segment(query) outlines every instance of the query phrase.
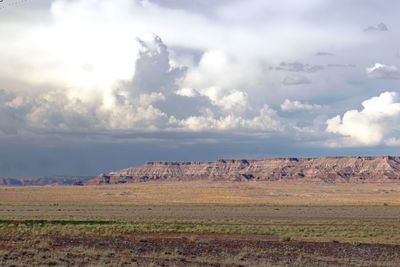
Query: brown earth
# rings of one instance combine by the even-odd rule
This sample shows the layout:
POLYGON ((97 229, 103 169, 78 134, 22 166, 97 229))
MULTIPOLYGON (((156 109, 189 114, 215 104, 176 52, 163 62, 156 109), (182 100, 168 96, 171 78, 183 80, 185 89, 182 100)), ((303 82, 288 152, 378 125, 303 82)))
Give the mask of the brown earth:
POLYGON ((165 182, 154 182, 109 185, 81 186, 48 186, 0 187, 0 205, 17 204, 61 204, 84 205, 97 205, 97 206, 114 204, 129 205, 170 205, 193 204, 235 204, 258 205, 326 205, 341 206, 345 205, 382 206, 386 204, 391 205, 400 205, 400 183, 362 183, 358 184, 346 183, 331 184, 327 183, 309 183, 291 180, 283 180, 271 182, 259 182, 255 181, 243 182, 234 182, 206 181, 202 180, 186 182, 177 181, 165 182))
POLYGON ((400 181, 400 157, 381 156, 379 157, 334 157, 312 158, 279 158, 259 160, 220 160, 212 162, 149 162, 139 167, 133 167, 101 175, 88 182, 88 184, 109 184, 143 182, 154 180, 163 180, 186 181, 203 179, 227 181, 246 181, 250 180, 261 181, 291 180, 295 179, 313 182, 318 181, 322 181, 330 183, 338 183, 381 182, 385 183, 389 182, 400 181))
POLYGON ((175 181, 154 181, 142 183, 84 186, 54 186, 0 187, 0 266, 397 266, 400 261, 400 183, 308 183, 296 180, 234 182, 200 180, 187 182, 175 181))
POLYGON ((98 237, 92 236, 78 237, 56 236, 29 237, 15 236, 0 236, 0 265, 5 266, 11 266, 16 263, 20 266, 113 266, 396 266, 400 259, 400 245, 390 245, 329 242, 306 242, 286 240, 274 240, 264 236, 228 235, 209 234, 201 235, 190 235, 154 233, 150 234, 135 234, 130 236, 110 237, 98 237))

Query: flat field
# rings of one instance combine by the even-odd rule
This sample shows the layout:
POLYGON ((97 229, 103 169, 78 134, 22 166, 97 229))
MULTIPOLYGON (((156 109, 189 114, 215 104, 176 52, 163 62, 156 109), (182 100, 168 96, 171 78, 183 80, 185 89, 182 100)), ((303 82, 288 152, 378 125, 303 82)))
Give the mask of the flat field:
POLYGON ((310 184, 290 182, 246 182, 236 183, 198 181, 194 182, 176 182, 128 184, 103 186, 0 187, 0 266, 64 265, 161 266, 363 266, 397 266, 400 261, 400 184, 310 184))
POLYGON ((235 204, 268 205, 363 205, 371 206, 387 204, 400 205, 400 183, 376 184, 343 184, 305 183, 292 181, 286 182, 220 182, 197 181, 193 182, 156 182, 99 186, 49 186, 15 187, 0 187, 0 204, 21 204, 32 203, 39 204, 58 203, 78 205, 85 204, 94 205, 115 204, 138 205, 149 204, 153 205, 190 204, 235 204))

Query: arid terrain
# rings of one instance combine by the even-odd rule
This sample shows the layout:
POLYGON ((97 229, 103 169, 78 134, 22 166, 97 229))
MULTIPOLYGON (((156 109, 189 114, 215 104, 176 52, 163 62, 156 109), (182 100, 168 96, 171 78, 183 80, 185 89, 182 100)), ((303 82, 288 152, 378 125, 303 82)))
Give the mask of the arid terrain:
POLYGON ((94 177, 86 176, 45 176, 43 177, 0 177, 0 186, 4 185, 13 186, 17 186, 48 185, 71 185, 76 184, 76 185, 84 183, 94 177))
POLYGON ((0 187, 0 266, 69 266, 73 265, 150 266, 398 266, 400 256, 400 183, 344 183, 336 184, 320 182, 288 181, 261 182, 253 181, 245 182, 201 181, 169 181, 109 185, 0 187))
POLYGON ((25 186, 0 186, 0 264, 7 266, 57 265, 170 266, 398 266, 400 259, 400 158, 383 156, 377 157, 283 158, 260 160, 220 160, 213 162, 149 162, 144 165, 116 171, 70 185, 53 185, 58 182, 69 183, 76 180, 50 179, 50 186, 29 186, 29 182, 16 184, 25 186))
POLYGON ((289 180, 301 180, 310 182, 345 183, 375 182, 386 183, 400 181, 400 158, 391 156, 377 156, 373 157, 333 157, 311 158, 274 158, 258 160, 221 160, 210 162, 148 162, 141 166, 133 167, 116 171, 106 174, 101 174, 96 178, 88 182, 88 184, 105 184, 128 183, 165 180, 169 181, 173 180, 180 181, 206 180, 223 181, 266 181, 289 180))
POLYGON ((181 182, 177 181, 169 182, 158 182, 154 181, 143 183, 105 185, 87 186, 52 186, 0 187, 0 203, 4 205, 8 203, 29 204, 40 203, 83 205, 87 204, 92 205, 119 204, 128 205, 143 205, 148 204, 152 205, 197 204, 234 204, 241 205, 245 204, 268 205, 362 205, 366 206, 387 204, 400 205, 400 183, 365 183, 357 184, 347 183, 333 184, 320 182, 316 183, 311 183, 299 181, 287 181, 283 180, 272 182, 227 182, 201 181, 181 182))
POLYGON ((16 0, 0 0, 0 267, 85 266, 140 266, 218 267, 287 266, 400 267, 400 35, 400 0, 16 0))

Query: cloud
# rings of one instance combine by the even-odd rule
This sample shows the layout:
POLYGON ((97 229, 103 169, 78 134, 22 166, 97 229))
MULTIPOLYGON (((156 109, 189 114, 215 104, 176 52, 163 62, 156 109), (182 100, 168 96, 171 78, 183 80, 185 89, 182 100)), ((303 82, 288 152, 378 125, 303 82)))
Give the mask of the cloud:
POLYGON ((237 90, 225 90, 219 87, 209 87, 205 88, 201 91, 201 95, 208 97, 214 105, 218 106, 227 112, 243 113, 247 107, 247 93, 237 90))
POLYGON ((6 1, 2 0, 1 2, 0 0, 0 12, 2 9, 6 9, 12 7, 18 6, 23 4, 29 0, 10 1, 6 1))
MULTIPOLYGON (((158 102, 167 100, 165 94, 173 93, 176 89, 180 79, 184 73, 184 69, 172 67, 169 63, 169 56, 165 46, 158 36, 153 35, 146 42, 141 39, 137 39, 139 49, 137 59, 131 67, 136 70, 130 81, 122 81, 111 87, 106 87, 100 92, 95 89, 90 90, 87 88, 83 91, 75 88, 46 90, 31 96, 28 92, 13 93, 2 91, 3 109, 2 115, 6 116, 2 121, 19 121, 20 123, 14 127, 14 131, 46 132, 59 131, 67 132, 82 131, 89 133, 107 129, 153 130, 164 128, 168 121, 168 116, 155 106, 158 102), (13 118, 18 115, 18 119, 13 118)), ((10 128, 2 127, 5 132, 11 132, 10 128)))
POLYGON ((152 93, 150 94, 142 94, 137 98, 130 100, 126 99, 118 105, 113 108, 105 108, 100 111, 100 116, 105 119, 105 124, 102 126, 106 129, 116 129, 138 131, 153 131, 163 129, 168 120, 168 116, 154 105, 159 101, 164 101, 165 98, 163 94, 159 93, 152 93))
POLYGON ((382 63, 376 63, 373 67, 367 68, 366 71, 368 75, 370 78, 379 79, 400 79, 400 71, 396 66, 390 65, 380 64, 382 63))
POLYGON ((335 63, 331 63, 327 65, 327 67, 334 68, 354 68, 357 66, 354 64, 341 64, 335 63))
POLYGON ((283 62, 277 67, 274 68, 277 70, 281 70, 293 72, 300 72, 313 73, 324 69, 324 66, 320 65, 313 65, 305 64, 298 62, 293 62, 289 63, 283 62))
POLYGON ((290 76, 286 76, 282 82, 283 85, 290 85, 288 86, 294 85, 309 84, 313 83, 311 82, 313 81, 305 76, 301 75, 288 75, 290 76))
POLYGON ((138 54, 133 65, 135 71, 131 79, 117 83, 100 94, 95 90, 85 89, 85 95, 75 88, 47 90, 33 96, 23 92, 17 94, 4 91, 0 91, 0 102, 3 106, 0 110, 4 124, 0 124, 0 130, 7 134, 14 134, 22 131, 42 134, 55 132, 62 133, 84 132, 90 134, 111 130, 121 130, 135 132, 219 131, 236 130, 245 132, 254 131, 279 131, 279 119, 274 110, 265 105, 260 108, 257 114, 251 116, 243 114, 248 110, 248 98, 247 93, 227 86, 232 82, 218 76, 227 68, 233 71, 236 66, 230 67, 223 54, 205 53, 196 71, 200 72, 200 80, 198 89, 183 87, 186 67, 172 65, 168 48, 157 35, 151 35, 144 38, 137 38, 138 46, 138 54), (174 107, 179 106, 184 107, 185 102, 191 103, 192 107, 200 104, 200 115, 192 113, 193 109, 188 109, 186 113, 180 113, 182 118, 177 118, 173 113, 174 107), (201 76, 209 71, 214 75, 212 82, 206 80, 207 76, 201 76), (209 86, 213 84, 224 85, 227 87, 209 86))
POLYGON ((169 53, 166 46, 158 35, 152 34, 151 36, 147 36, 146 39, 136 38, 140 46, 138 57, 135 68, 135 73, 131 85, 133 91, 148 92, 170 92, 177 89, 179 80, 183 78, 187 69, 186 67, 175 67, 171 65, 169 53))
POLYGON ((377 96, 362 102, 363 109, 361 111, 355 110, 348 111, 341 117, 339 115, 327 120, 327 127, 325 131, 341 135, 345 137, 331 143, 331 145, 342 146, 374 146, 385 143, 389 145, 397 143, 399 134, 400 110, 399 94, 395 92, 385 92, 377 96))
POLYGON ((280 107, 282 111, 289 112, 304 111, 308 111, 321 108, 321 105, 303 103, 299 101, 292 101, 288 99, 286 99, 281 105, 280 107))
POLYGON ((385 145, 390 146, 400 146, 400 138, 398 138, 392 137, 394 138, 389 138, 386 140, 385 141, 385 145))
MULTIPOLYGON (((255 134, 276 133, 275 137, 293 124, 310 126, 313 122, 312 112, 281 118, 275 110, 281 105, 281 110, 287 112, 317 109, 319 105, 309 104, 311 98, 320 102, 339 103, 347 98, 352 105, 356 94, 367 93, 361 88, 366 78, 355 75, 355 71, 323 70, 328 67, 350 67, 350 65, 326 64, 327 56, 333 55, 326 50, 333 50, 338 62, 354 61, 362 67, 369 61, 359 56, 374 45, 373 57, 385 59, 380 38, 391 36, 365 34, 359 30, 361 18, 338 19, 339 14, 346 9, 330 0, 273 1, 251 0, 242 2, 225 0, 214 3, 178 1, 106 0, 52 0, 41 6, 40 12, 21 11, 15 18, 10 15, 0 17, 0 77, 0 87, 8 89, 1 94, 0 128, 3 133, 20 135, 62 133, 66 135, 77 132, 85 132, 89 139, 100 132, 107 132, 111 136, 121 132, 144 133, 198 132, 220 131, 227 135, 235 131, 255 134), (309 84, 300 90, 287 85, 309 84), (323 15, 331 8, 338 11, 323 15), (330 90, 340 86, 341 90, 330 90), (288 99, 302 99, 302 102, 288 99)), ((328 115, 320 114, 325 120, 328 115)))
POLYGON ((202 56, 199 63, 188 70, 188 72, 183 82, 183 87, 191 87, 200 92, 210 87, 218 87, 224 90, 241 90, 241 88, 252 87, 263 78, 261 66, 259 64, 252 62, 241 62, 233 56, 229 55, 223 51, 219 50, 212 50, 210 51, 206 51, 202 56))
POLYGON ((0 132, 7 134, 16 134, 20 128, 24 126, 26 122, 25 121, 25 116, 29 109, 30 108, 24 105, 25 100, 21 97, 17 96, 10 92, 4 90, 0 90, 0 132))
POLYGON ((280 132, 283 128, 275 111, 266 105, 260 110, 258 115, 251 118, 244 118, 231 114, 226 116, 216 117, 211 111, 207 111, 203 116, 192 116, 183 120, 176 120, 175 118, 171 118, 170 123, 178 126, 178 128, 182 130, 201 131, 223 131, 236 130, 240 132, 251 132, 255 131, 268 132, 280 132))
POLYGON ((160 93, 142 94, 137 98, 128 102, 121 103, 111 108, 105 106, 102 102, 94 103, 89 103, 83 102, 79 99, 70 97, 64 94, 64 92, 56 90, 37 95, 34 98, 28 95, 12 95, 9 93, 5 93, 9 98, 3 102, 3 106, 0 112, 1 123, 0 124, 0 130, 7 134, 43 134, 55 132, 66 133, 83 132, 91 134, 108 129, 124 129, 147 130, 154 130, 167 120, 165 114, 153 105, 158 101, 162 101, 165 97, 160 93))
POLYGON ((191 88, 180 88, 180 89, 176 91, 176 94, 181 96, 190 97, 196 97, 200 95, 195 89, 191 88))
POLYGON ((257 64, 245 64, 237 62, 234 57, 230 57, 225 53, 221 51, 208 51, 203 54, 198 65, 189 69, 185 78, 182 82, 182 87, 187 89, 183 89, 177 92, 182 95, 182 93, 194 95, 198 95, 208 97, 213 104, 220 107, 223 111, 228 112, 242 113, 247 110, 248 102, 248 95, 243 88, 253 87, 262 77, 262 72, 257 64))
MULTIPOLYGON (((235 86, 231 89, 244 90, 243 84, 252 84, 261 83, 264 62, 279 62, 293 58, 300 58, 323 47, 334 46, 338 49, 351 47, 365 41, 363 35, 357 32, 355 26, 346 26, 328 23, 313 23, 314 18, 304 20, 304 14, 326 6, 326 2, 304 0, 302 4, 270 3, 266 4, 258 0, 249 0, 245 4, 234 1, 221 1, 211 4, 192 4, 170 1, 163 1, 119 0, 112 1, 102 0, 83 1, 52 0, 50 10, 44 10, 38 15, 27 10, 20 18, 1 18, 0 33, 4 38, 0 44, 0 48, 5 56, 0 56, 0 73, 36 85, 48 84, 78 88, 79 90, 96 88, 101 91, 111 87, 120 80, 129 81, 135 71, 133 64, 136 60, 138 45, 134 38, 146 32, 153 32, 162 37, 169 47, 185 49, 207 53, 210 58, 221 52, 228 60, 227 65, 235 65, 231 77, 235 86), (257 15, 257 23, 246 19, 250 14, 257 15), (208 12, 197 12, 196 7, 208 7, 208 12), (340 33, 343 38, 335 38, 336 33, 340 33), (192 25, 182 29, 181 25, 192 25), (260 16, 267 13, 272 16, 260 16), (243 10, 249 11, 243 15, 243 10)), ((218 83, 209 86, 228 87, 218 83)), ((225 84, 230 79, 225 78, 225 84)))
POLYGON ((380 23, 376 26, 370 26, 364 29, 364 31, 368 32, 371 31, 382 31, 380 32, 388 31, 388 27, 384 23, 380 23))
POLYGON ((314 55, 319 56, 332 56, 335 54, 328 52, 318 52, 314 55))

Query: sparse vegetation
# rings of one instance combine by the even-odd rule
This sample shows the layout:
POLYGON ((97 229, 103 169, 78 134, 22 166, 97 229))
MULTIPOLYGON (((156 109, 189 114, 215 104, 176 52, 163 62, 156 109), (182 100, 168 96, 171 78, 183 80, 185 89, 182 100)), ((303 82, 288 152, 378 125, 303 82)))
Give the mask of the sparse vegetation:
MULTIPOLYGON (((53 194, 64 188, 68 193, 69 187, 26 188, 0 188, 0 266, 21 265, 59 266, 82 265, 140 266, 216 266, 223 264, 230 266, 288 265, 293 266, 362 266, 374 264, 381 266, 396 266, 400 259, 400 209, 393 197, 397 195, 397 185, 392 186, 390 193, 385 193, 390 189, 365 185, 357 189, 323 185, 319 197, 315 187, 307 188, 303 185, 271 184, 268 188, 263 185, 258 187, 251 183, 210 183, 198 187, 199 192, 192 199, 186 192, 179 196, 177 203, 171 203, 174 194, 188 186, 183 184, 173 189, 171 184, 153 183, 143 185, 130 185, 122 190, 120 186, 91 187, 79 192, 85 196, 72 195, 68 202, 63 195, 57 199, 53 194), (331 205, 337 191, 342 195, 345 205, 338 201, 331 205), (375 205, 365 205, 363 201, 354 203, 368 196, 375 205), (206 203, 197 203, 203 194, 209 194, 206 203), (14 195, 22 193, 15 202, 11 202, 11 191, 14 195), (133 196, 140 196, 137 202, 127 201, 133 196), (45 202, 45 189, 51 197, 45 202), (305 205, 314 198, 315 205, 305 205), (292 203, 296 198, 301 203, 296 205, 292 203), (355 195, 354 200, 350 201, 350 195, 355 195), (122 195, 117 192, 131 192, 122 195), (30 195, 39 192, 38 196, 30 195)), ((86 187, 77 187, 78 191, 86 187)))
POLYGON ((395 219, 389 220, 373 220, 361 222, 357 220, 346 220, 344 221, 331 219, 331 221, 325 221, 315 220, 304 222, 295 222, 279 221, 267 222, 263 225, 235 224, 223 224, 169 223, 135 223, 108 221, 35 221, 30 220, 26 221, 0 221, 0 235, 9 236, 73 236, 77 237, 82 236, 99 236, 110 237, 121 236, 140 233, 172 233, 195 234, 211 234, 262 235, 266 236, 287 242, 292 240, 303 241, 310 241, 329 242, 334 239, 337 242, 354 242, 388 244, 400 244, 400 230, 398 227, 400 220, 395 219))
POLYGON ((147 205, 151 209, 151 205, 169 205, 206 204, 229 205, 233 204, 250 205, 274 205, 278 210, 280 205, 288 205, 299 206, 303 205, 322 206, 346 206, 350 205, 363 206, 384 206, 400 205, 400 183, 386 184, 373 183, 357 184, 347 184, 305 183, 293 181, 269 182, 217 182, 195 181, 193 182, 155 182, 99 186, 56 186, 34 187, 0 187, 0 205, 15 204, 53 204, 74 205, 78 210, 80 205, 147 205))

